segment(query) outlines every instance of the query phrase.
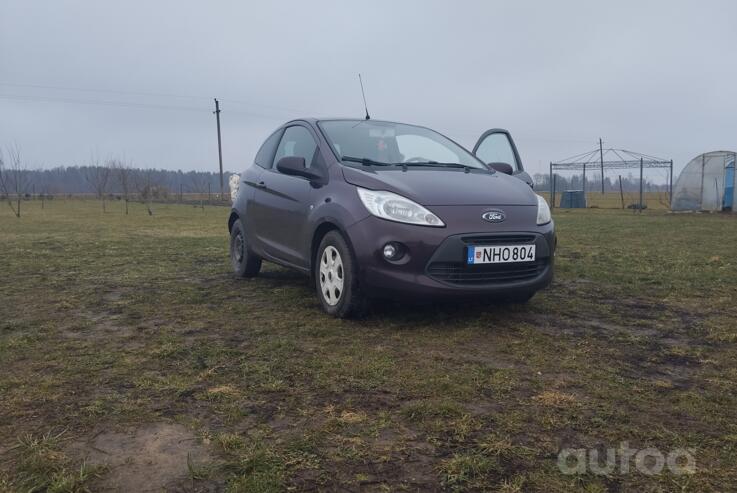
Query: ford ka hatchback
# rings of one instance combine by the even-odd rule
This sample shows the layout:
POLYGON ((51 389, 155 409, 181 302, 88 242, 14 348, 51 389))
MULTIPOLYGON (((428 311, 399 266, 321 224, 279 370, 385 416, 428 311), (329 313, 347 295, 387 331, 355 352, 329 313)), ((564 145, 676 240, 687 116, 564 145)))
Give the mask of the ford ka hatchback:
POLYGON ((443 135, 424 127, 383 121, 340 119, 299 119, 284 124, 266 139, 251 165, 241 174, 241 182, 228 222, 232 266, 238 277, 257 276, 264 259, 300 271, 312 278, 324 311, 340 318, 360 313, 370 298, 486 297, 490 301, 525 302, 552 281, 556 236, 547 201, 533 191, 509 132, 497 129, 484 132, 471 153, 443 135))

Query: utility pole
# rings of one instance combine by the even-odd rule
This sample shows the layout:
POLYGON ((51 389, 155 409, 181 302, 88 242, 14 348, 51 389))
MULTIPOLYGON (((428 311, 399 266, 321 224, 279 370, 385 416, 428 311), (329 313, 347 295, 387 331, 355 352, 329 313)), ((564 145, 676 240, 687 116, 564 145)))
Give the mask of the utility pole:
POLYGON ((669 206, 672 207, 673 199, 673 162, 674 161, 670 160, 669 175, 669 202, 670 202, 669 206))
POLYGON ((549 187, 550 193, 550 205, 551 209, 555 209, 555 192, 553 184, 553 179, 554 181, 553 174, 553 164, 551 161, 550 164, 549 187))
POLYGON ((584 162, 583 165, 583 172, 582 183, 582 187, 584 198, 586 197, 586 162, 584 162))
POLYGON ((643 205, 643 158, 640 158, 640 173, 639 194, 639 213, 642 213, 643 205))
POLYGON ((219 161, 219 166, 220 188, 220 200, 224 199, 223 198, 223 170, 222 157, 221 138, 220 117, 220 113, 219 102, 216 97, 214 100, 215 104, 215 111, 217 126, 218 149, 219 161))
POLYGON ((600 148, 600 153, 601 175, 601 193, 604 194, 604 170, 603 149, 603 145, 601 137, 599 140, 600 148))

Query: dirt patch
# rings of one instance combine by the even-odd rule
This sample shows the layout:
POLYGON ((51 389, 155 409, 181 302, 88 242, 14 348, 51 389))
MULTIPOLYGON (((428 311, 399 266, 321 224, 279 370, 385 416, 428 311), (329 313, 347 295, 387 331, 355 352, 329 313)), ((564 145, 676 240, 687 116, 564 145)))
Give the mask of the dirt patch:
POLYGON ((120 301, 126 293, 123 289, 111 289, 104 292, 102 296, 103 301, 113 303, 120 301))
POLYGON ((61 332, 66 338, 75 339, 89 339, 110 341, 110 337, 130 337, 135 334, 132 328, 118 324, 114 318, 109 318, 103 315, 88 316, 80 315, 78 319, 72 319, 72 323, 66 325, 61 327, 61 332), (80 324, 79 321, 84 321, 84 324, 80 324))
POLYGON ((74 445, 75 453, 82 456, 89 464, 105 466, 107 471, 95 486, 95 489, 110 491, 130 491, 143 492, 179 489, 185 485, 192 486, 192 475, 190 464, 195 472, 211 460, 209 452, 189 430, 182 425, 159 423, 124 431, 106 431, 97 434, 88 440, 74 445))

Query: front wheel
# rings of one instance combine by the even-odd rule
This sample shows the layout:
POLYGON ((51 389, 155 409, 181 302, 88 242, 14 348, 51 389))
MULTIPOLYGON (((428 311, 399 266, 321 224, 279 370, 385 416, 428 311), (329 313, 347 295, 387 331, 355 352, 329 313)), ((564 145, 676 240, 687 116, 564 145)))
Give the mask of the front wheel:
POLYGON ((236 276, 243 278, 254 277, 259 273, 262 262, 261 258, 252 253, 247 245, 245 231, 239 218, 233 225, 231 230, 230 249, 231 262, 233 270, 236 276))
POLYGON ((357 271, 357 266, 353 255, 346 241, 338 231, 329 231, 320 243, 314 265, 316 287, 323 309, 329 314, 339 318, 347 318, 361 314, 367 302, 360 293, 357 271))

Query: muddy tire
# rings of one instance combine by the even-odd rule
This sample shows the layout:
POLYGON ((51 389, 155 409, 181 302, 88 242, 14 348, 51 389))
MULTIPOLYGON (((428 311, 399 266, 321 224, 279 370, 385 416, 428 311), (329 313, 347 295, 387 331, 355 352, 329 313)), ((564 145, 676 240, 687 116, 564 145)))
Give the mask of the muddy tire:
POLYGON ((245 230, 239 218, 233 225, 231 230, 230 247, 230 254, 232 267, 236 276, 240 278, 247 278, 256 276, 259 272, 262 264, 262 259, 253 253, 248 246, 245 230))

